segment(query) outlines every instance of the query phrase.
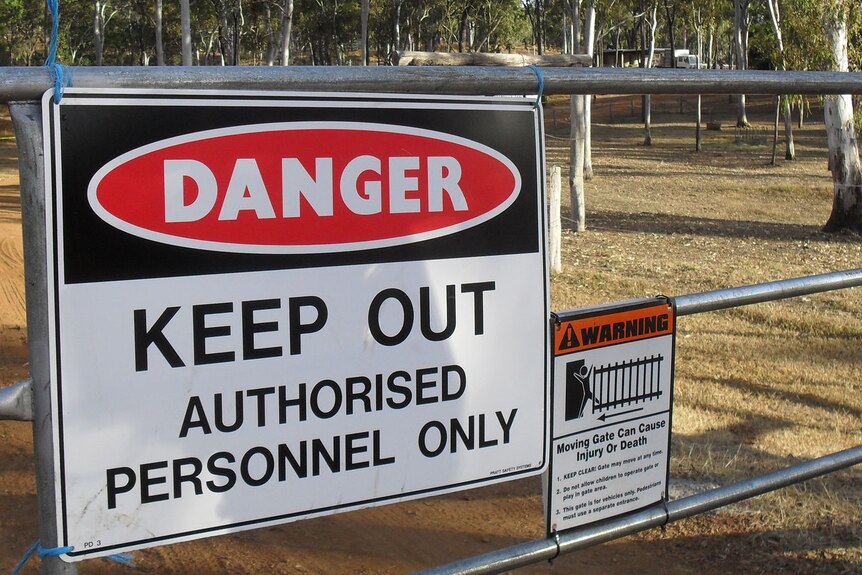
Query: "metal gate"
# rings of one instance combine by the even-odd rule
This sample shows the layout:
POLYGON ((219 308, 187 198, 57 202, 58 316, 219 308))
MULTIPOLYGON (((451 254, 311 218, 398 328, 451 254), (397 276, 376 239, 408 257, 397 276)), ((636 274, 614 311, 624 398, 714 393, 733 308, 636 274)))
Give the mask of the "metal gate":
MULTIPOLYGON (((315 67, 263 68, 72 68, 75 86, 92 88, 233 89, 458 94, 531 94, 543 83, 545 94, 862 94, 862 75, 831 72, 787 72, 581 68, 528 68, 410 67, 327 68, 315 67)), ((48 300, 46 287, 44 177, 41 158, 44 154, 39 97, 54 85, 52 73, 46 68, 0 68, 0 101, 10 104, 19 152, 25 256, 27 320, 29 335, 31 378, 0 393, 0 417, 33 421, 40 517, 40 539, 45 549, 57 546, 56 531, 50 389, 48 370, 48 300)), ((862 445, 699 495, 676 500, 599 525, 563 533, 556 539, 545 539, 519 545, 431 570, 425 573, 497 573, 675 521, 862 462, 862 445)), ((862 285, 862 269, 725 290, 675 297, 678 316, 862 285)), ((643 358, 635 365, 606 365, 596 371, 601 389, 595 410, 623 402, 648 401, 656 392, 648 387, 634 389, 621 374, 633 369, 649 369, 653 358, 643 358)), ((43 558, 42 573, 77 573, 77 566, 50 555, 43 558)))

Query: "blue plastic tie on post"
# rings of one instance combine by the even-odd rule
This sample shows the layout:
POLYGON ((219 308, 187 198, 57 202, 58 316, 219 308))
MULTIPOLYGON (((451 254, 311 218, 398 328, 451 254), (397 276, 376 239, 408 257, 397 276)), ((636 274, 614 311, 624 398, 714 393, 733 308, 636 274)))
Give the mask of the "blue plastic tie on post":
POLYGON ((48 8, 50 12, 52 20, 51 36, 49 50, 44 66, 48 67, 54 80, 54 97, 55 103, 59 104, 63 96, 63 91, 66 86, 71 84, 71 74, 64 70, 64 67, 56 62, 56 58, 58 45, 59 23, 59 0, 46 0, 48 8))
POLYGON ((543 95, 544 84, 544 80, 543 75, 539 67, 533 64, 527 66, 534 71, 537 77, 538 82, 537 93, 537 104, 541 102, 541 99, 543 95))
POLYGON ((59 23, 59 0, 46 0, 47 4, 52 20, 52 26, 49 50, 45 63, 46 66, 50 66, 54 64, 56 60, 59 23))
POLYGON ((75 547, 69 546, 50 548, 42 548, 40 541, 36 540, 25 552, 21 559, 12 571, 11 575, 18 575, 26 563, 34 554, 38 554, 40 558, 51 556, 58 556, 73 551, 75 547))
POLYGON ((133 555, 123 553, 125 554, 116 554, 108 556, 107 559, 125 566, 132 568, 136 568, 133 555))
POLYGON ((36 551, 39 546, 39 542, 37 540, 27 549, 22 557, 16 565, 11 572, 11 575, 18 575, 23 567, 36 551))
POLYGON ((50 548, 43 548, 37 541, 37 551, 40 557, 40 558, 49 557, 53 557, 68 553, 74 550, 74 546, 66 546, 50 548))

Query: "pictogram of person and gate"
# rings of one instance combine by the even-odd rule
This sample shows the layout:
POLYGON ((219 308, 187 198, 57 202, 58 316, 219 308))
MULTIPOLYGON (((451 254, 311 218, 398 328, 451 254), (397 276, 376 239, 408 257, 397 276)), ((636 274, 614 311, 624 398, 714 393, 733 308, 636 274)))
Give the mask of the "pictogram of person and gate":
POLYGON ((660 398, 663 392, 661 388, 661 372, 664 356, 659 354, 598 366, 588 366, 585 359, 579 359, 566 364, 565 394, 565 420, 569 421, 583 417, 587 403, 591 404, 591 413, 605 414, 615 408, 644 403, 660 398))

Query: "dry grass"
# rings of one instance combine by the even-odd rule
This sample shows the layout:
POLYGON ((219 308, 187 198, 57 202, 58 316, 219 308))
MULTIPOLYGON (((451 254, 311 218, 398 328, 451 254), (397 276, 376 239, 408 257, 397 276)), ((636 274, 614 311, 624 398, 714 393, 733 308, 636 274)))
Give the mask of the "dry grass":
MULTIPOLYGON (((635 105, 619 98, 614 107, 615 124, 609 124, 608 97, 596 102, 593 135, 595 178, 586 185, 587 232, 564 234, 563 246, 564 273, 552 279, 552 306, 559 310, 608 301, 661 294, 676 295, 818 273, 862 267, 862 238, 854 235, 828 235, 819 231, 831 209, 831 181, 826 168, 825 133, 817 117, 795 133, 799 160, 769 165, 772 146, 737 146, 732 128, 733 110, 725 97, 708 100, 705 118, 723 121, 725 131, 704 132, 704 152, 694 153, 694 125, 679 113, 679 97, 658 100, 658 114, 654 107, 653 147, 642 146, 642 129, 636 117, 624 117, 635 105)), ((720 486, 862 442, 862 287, 831 293, 680 318, 677 345, 672 477, 720 486)), ((862 573, 862 470, 856 468, 761 497, 720 513, 728 546, 720 552, 746 558, 754 572, 862 573), (734 528, 746 536, 734 539, 734 528)), ((561 165, 567 178, 566 111, 563 107, 549 115, 548 165, 561 165)), ((756 101, 748 112, 764 131, 770 130, 770 100, 756 101)), ((682 536, 688 528, 701 534, 709 523, 692 520, 675 532, 682 536)))

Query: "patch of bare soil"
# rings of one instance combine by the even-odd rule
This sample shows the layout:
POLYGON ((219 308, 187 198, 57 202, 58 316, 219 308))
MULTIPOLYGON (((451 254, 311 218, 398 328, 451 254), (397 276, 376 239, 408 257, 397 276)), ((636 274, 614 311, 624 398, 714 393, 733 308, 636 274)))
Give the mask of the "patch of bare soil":
MULTIPOLYGON (((818 230, 830 212, 830 180, 825 168, 825 133, 815 118, 796 134, 800 160, 769 166, 769 146, 734 143, 733 110, 724 97, 708 100, 705 120, 724 121, 722 132, 704 132, 704 152, 695 154, 690 100, 655 98, 653 147, 643 147, 637 98, 599 98, 594 109, 594 178, 588 185, 587 232, 564 234, 564 273, 552 279, 552 307, 557 310, 660 293, 674 295, 862 266, 862 239, 852 235, 824 235, 818 230)), ((688 492, 735 481, 862 442, 862 288, 680 319, 671 477, 688 492)), ((135 569, 101 559, 80 563, 81 573, 340 573, 360 575, 405 573, 541 538, 544 532, 540 479, 532 478, 481 489, 135 552, 135 569)), ((645 574, 704 575, 732 573, 845 574, 862 572, 862 472, 851 469, 752 501, 524 568, 519 573, 645 574)), ((0 385, 10 385, 27 375, 20 216, 14 142, 0 139, 0 385)), ((0 421, 0 569, 9 571, 38 535, 30 424, 0 421)), ((547 107, 549 165, 566 163, 567 110, 559 101, 547 107)), ((771 115, 769 103, 752 102, 751 117, 765 127, 771 115)), ((22 573, 37 573, 39 561, 33 558, 22 573)))

